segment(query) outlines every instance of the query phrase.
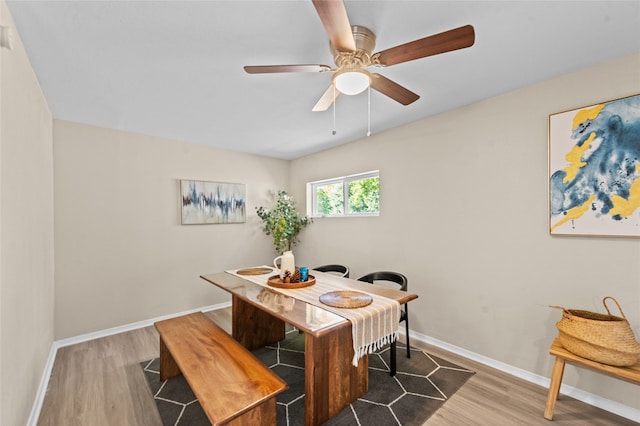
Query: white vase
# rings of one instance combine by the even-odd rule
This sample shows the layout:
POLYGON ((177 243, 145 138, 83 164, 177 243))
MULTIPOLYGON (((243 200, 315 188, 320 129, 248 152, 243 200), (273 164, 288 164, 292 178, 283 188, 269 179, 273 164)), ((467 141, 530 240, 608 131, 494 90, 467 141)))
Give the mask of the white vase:
POLYGON ((289 275, 292 276, 295 271, 295 260, 292 251, 284 251, 283 255, 279 256, 274 259, 274 265, 276 269, 279 269, 280 273, 279 274, 281 279, 284 279, 286 271, 289 271, 289 275), (280 259, 280 267, 278 268, 277 261, 280 259))

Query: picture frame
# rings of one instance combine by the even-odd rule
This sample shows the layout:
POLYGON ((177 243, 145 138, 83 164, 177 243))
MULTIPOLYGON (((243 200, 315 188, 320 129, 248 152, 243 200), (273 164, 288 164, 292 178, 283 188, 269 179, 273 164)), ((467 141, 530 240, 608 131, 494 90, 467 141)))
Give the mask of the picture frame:
POLYGON ((246 222, 246 185, 239 183, 232 183, 191 180, 180 180, 181 206, 181 221, 183 225, 206 224, 229 224, 246 222))
POLYGON ((549 231, 551 235, 640 237, 640 94, 630 96, 549 115, 548 132, 549 174, 549 231))

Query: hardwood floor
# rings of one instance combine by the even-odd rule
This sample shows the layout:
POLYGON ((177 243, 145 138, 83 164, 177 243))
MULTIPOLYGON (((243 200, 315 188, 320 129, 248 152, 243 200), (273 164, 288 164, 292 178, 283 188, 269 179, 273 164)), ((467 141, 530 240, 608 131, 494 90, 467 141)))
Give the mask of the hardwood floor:
MULTIPOLYGON (((89 341, 59 349, 56 358, 38 422, 38 426, 71 426, 75 425, 108 426, 118 425, 145 426, 161 425, 151 393, 147 386, 139 363, 158 356, 159 338, 154 326, 89 341)), ((429 426, 504 425, 637 425, 637 423, 562 395, 555 408, 554 421, 550 422, 543 418, 547 389, 530 383, 438 348, 419 345, 424 349, 435 355, 475 371, 475 375, 424 424, 429 426)), ((231 312, 228 308, 207 313, 206 315, 229 333, 231 329, 231 312)))

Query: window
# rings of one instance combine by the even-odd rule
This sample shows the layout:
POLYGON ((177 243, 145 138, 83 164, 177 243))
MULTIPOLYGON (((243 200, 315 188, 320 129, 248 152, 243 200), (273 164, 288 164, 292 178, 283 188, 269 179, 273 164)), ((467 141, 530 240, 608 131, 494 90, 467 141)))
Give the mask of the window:
POLYGON ((379 213, 379 170, 366 173, 308 183, 311 216, 316 217, 332 217, 372 215, 376 217, 379 213))

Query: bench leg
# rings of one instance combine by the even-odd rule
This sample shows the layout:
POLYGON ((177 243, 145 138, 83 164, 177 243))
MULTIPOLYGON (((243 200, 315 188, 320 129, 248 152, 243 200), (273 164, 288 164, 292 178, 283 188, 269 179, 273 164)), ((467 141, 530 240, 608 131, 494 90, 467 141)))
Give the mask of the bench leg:
POLYGON ((163 381, 181 374, 180 370, 172 355, 166 346, 161 336, 160 338, 160 380, 163 381))
POLYGON ((276 397, 272 397, 259 405, 241 415, 226 423, 227 426, 244 426, 267 425, 277 425, 276 414, 276 397))
POLYGON ((548 396, 544 413, 544 418, 548 420, 552 420, 555 406, 559 393, 562 381, 565 364, 565 360, 559 357, 556 357, 552 372, 548 396))

